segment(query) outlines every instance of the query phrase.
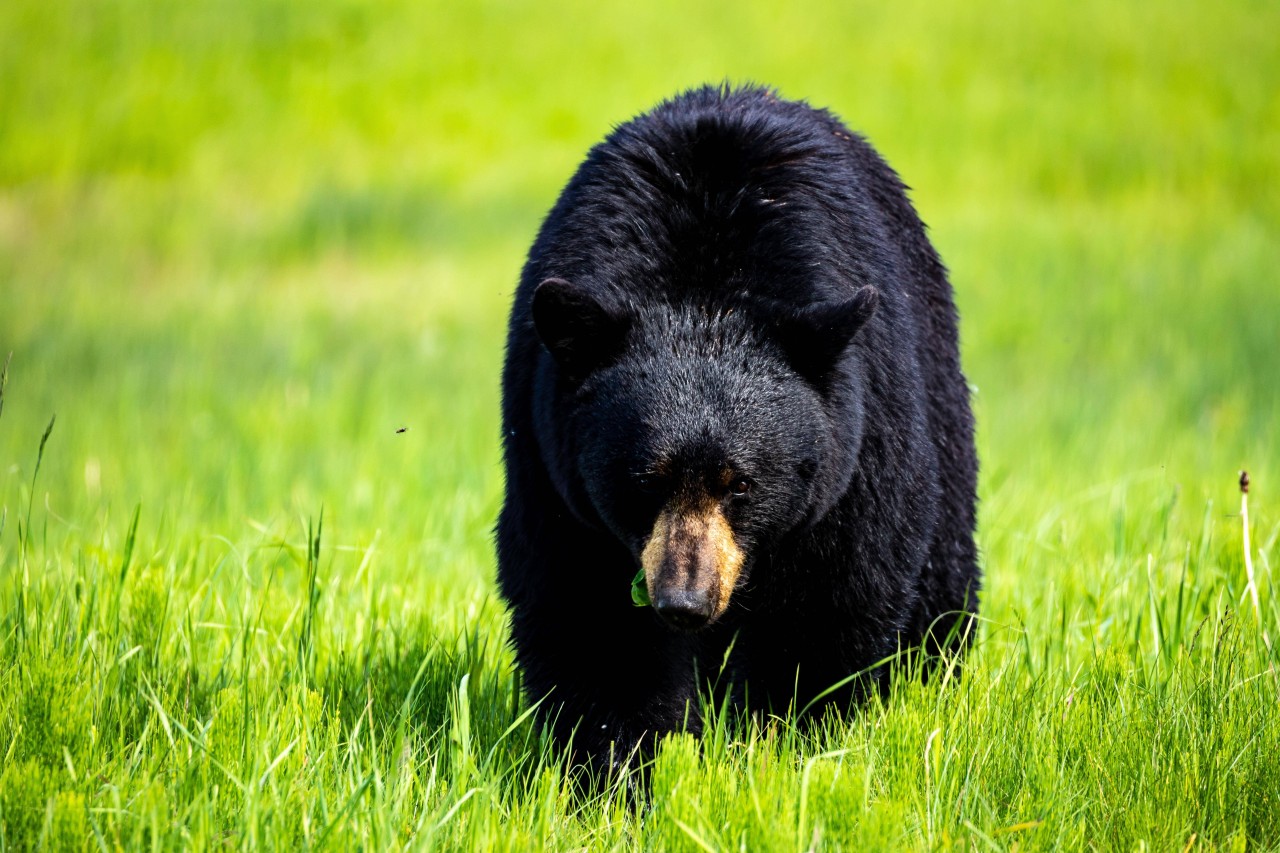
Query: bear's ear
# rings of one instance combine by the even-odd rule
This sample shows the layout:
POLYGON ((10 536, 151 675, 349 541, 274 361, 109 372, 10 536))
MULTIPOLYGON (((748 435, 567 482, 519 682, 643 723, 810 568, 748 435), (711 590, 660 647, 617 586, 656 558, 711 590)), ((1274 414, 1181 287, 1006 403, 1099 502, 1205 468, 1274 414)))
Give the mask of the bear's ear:
POLYGON ((588 289, 560 278, 548 278, 540 283, 534 291, 531 308, 534 325, 539 338, 569 379, 579 381, 592 371, 604 365, 621 351, 629 323, 626 316, 607 307, 588 289))
POLYGON ((804 377, 821 386, 825 385, 828 376, 858 331, 874 315, 879 299, 878 292, 874 287, 864 286, 847 300, 817 302, 786 313, 777 322, 777 339, 786 353, 793 368, 804 377))

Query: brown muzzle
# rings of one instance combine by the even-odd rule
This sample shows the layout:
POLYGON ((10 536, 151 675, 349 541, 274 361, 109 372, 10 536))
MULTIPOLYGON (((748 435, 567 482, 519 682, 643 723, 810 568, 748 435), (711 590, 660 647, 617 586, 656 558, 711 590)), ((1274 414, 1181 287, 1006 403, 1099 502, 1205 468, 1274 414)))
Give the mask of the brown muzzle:
POLYGON ((719 505, 713 501, 691 506, 679 501, 674 501, 661 512, 645 545, 641 557, 650 599, 657 613, 672 626, 686 630, 694 630, 715 620, 726 610, 744 560, 744 556, 719 505))

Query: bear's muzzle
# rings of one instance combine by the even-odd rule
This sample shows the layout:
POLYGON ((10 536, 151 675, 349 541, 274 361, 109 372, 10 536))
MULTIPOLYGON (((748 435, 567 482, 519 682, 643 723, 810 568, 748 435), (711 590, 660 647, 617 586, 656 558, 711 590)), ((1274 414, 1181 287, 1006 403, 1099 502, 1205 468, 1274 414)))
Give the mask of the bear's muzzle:
POLYGON ((683 501, 673 501, 659 515, 642 552, 641 561, 651 602, 660 616, 672 626, 684 630, 695 630, 719 618, 727 608, 744 560, 744 554, 735 541, 732 530, 719 505, 711 500, 691 505, 683 501))

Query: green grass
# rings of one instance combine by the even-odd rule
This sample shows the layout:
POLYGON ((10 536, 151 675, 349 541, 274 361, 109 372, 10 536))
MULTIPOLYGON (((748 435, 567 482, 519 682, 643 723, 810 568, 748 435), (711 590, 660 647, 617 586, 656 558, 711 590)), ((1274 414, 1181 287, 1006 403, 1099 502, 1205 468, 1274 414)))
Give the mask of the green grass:
POLYGON ((1280 557, 1280 285, 1280 7, 1273 3, 823 4, 438 4, 219 0, 203 4, 10 0, 0 5, 0 360, 13 351, 0 414, 0 849, 360 847, 742 849, 1280 847, 1280 651, 1280 606, 1273 580, 1280 557), (575 803, 561 760, 529 720, 506 645, 489 532, 499 501, 497 389, 506 305, 537 222, 588 146, 616 123, 681 87, 725 78, 764 81, 838 111, 902 171, 954 277, 980 425, 984 622, 962 677, 901 683, 887 699, 803 734, 781 718, 748 723, 718 715, 703 745, 673 737, 656 760, 652 809, 635 813, 618 797, 575 803), (1237 471, 1247 467, 1259 612, 1247 598, 1237 471))

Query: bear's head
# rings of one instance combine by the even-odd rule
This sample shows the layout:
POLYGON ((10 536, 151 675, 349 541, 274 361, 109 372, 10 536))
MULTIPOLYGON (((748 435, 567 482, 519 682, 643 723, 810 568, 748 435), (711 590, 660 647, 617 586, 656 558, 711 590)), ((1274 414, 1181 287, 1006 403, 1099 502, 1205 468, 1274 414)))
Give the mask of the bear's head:
POLYGON ((550 356, 559 455, 566 458, 581 514, 608 528, 643 569, 649 597, 657 613, 673 627, 690 630, 709 624, 725 613, 735 592, 786 534, 820 520, 847 489, 861 440, 864 380, 852 341, 876 309, 877 291, 865 286, 846 299, 796 307, 743 299, 728 305, 622 303, 609 290, 552 278, 536 287, 532 305, 533 323, 550 356))

